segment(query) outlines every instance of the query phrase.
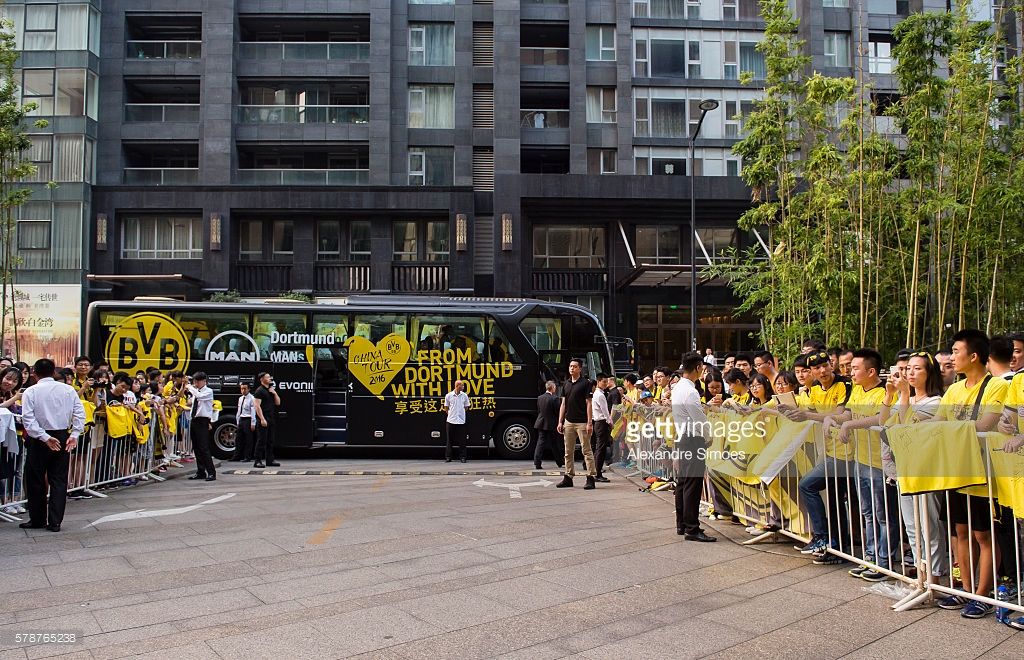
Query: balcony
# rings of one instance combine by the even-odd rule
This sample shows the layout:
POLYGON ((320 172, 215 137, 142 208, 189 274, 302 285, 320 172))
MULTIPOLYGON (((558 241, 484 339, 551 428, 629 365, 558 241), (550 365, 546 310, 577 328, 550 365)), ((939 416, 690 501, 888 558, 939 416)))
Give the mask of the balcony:
POLYGON ((603 292, 608 290, 608 276, 606 270, 555 269, 545 269, 532 271, 532 291, 538 294, 542 293, 559 294, 569 291, 574 292, 603 292))
POLYGON ((444 263, 428 262, 419 263, 415 262, 392 263, 392 291, 398 293, 448 293, 448 264, 444 263))
POLYGON ((286 185, 317 186, 340 186, 367 185, 369 181, 369 169, 276 169, 262 168, 260 169, 238 169, 238 183, 245 185, 259 185, 282 186, 286 185))
POLYGON ((126 58, 144 60, 183 60, 200 59, 202 55, 202 42, 197 40, 173 41, 132 40, 126 42, 126 58))
POLYGON ((128 123, 147 122, 171 122, 194 123, 199 122, 200 110, 200 105, 189 103, 125 103, 124 121, 128 123))
POLYGON ((125 167, 123 181, 127 185, 144 185, 165 186, 198 184, 198 168, 144 167, 125 167))
POLYGON ((238 109, 238 122, 245 124, 292 124, 315 123, 340 124, 367 124, 369 117, 369 105, 240 105, 238 109))
POLYGON ((240 262, 236 267, 237 289, 244 294, 279 294, 292 290, 291 279, 292 264, 275 262, 240 262))
POLYGON ((270 61, 341 60, 354 61, 369 61, 369 42, 240 42, 239 47, 239 59, 270 61))
POLYGON ((315 264, 316 291, 326 293, 345 293, 368 292, 370 288, 370 265, 366 263, 340 262, 321 262, 315 264))
POLYGON ((524 47, 520 49, 520 64, 530 66, 567 66, 569 63, 569 48, 553 47, 542 48, 540 47, 524 47))
POLYGON ((521 126, 525 128, 535 128, 540 129, 561 128, 565 129, 569 128, 570 114, 569 110, 563 109, 521 109, 521 126))

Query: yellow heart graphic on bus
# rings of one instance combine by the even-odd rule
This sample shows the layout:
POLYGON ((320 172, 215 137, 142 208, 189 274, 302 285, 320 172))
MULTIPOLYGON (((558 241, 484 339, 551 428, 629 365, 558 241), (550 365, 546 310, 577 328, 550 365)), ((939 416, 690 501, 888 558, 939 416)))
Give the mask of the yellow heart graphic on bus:
POLYGON ((382 393, 387 386, 407 363, 411 353, 411 345, 401 336, 393 333, 384 337, 375 345, 365 338, 357 336, 348 338, 344 344, 349 350, 348 364, 350 373, 372 393, 383 401, 382 393))

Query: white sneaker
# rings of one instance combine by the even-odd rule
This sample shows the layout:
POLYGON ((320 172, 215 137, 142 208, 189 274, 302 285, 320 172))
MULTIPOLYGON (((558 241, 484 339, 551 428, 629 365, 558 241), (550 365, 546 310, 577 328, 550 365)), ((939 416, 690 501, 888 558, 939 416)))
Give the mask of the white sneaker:
POLYGON ((8 505, 3 507, 0 511, 6 514, 13 515, 18 513, 18 507, 15 505, 8 505))
POLYGON ((23 506, 19 505, 17 505, 16 510, 17 508, 17 513, 22 514, 27 513, 27 509, 23 506))

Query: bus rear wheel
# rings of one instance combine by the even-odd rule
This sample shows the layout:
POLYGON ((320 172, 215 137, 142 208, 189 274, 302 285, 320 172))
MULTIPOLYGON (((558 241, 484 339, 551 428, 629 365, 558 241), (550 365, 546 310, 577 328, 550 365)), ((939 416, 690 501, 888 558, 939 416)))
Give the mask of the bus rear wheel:
POLYGON ((499 422, 494 436, 495 446, 500 456, 505 459, 523 459, 532 458, 536 441, 535 432, 527 418, 523 417, 514 417, 499 422))
POLYGON ((234 453, 237 434, 237 427, 233 418, 228 421, 224 421, 217 424, 214 428, 211 435, 211 452, 216 459, 226 460, 233 457, 234 453))

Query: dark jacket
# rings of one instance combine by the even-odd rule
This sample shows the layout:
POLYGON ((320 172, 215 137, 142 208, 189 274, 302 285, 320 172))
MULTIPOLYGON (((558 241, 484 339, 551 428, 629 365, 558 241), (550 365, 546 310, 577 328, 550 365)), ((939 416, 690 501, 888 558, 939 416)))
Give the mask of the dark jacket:
POLYGON ((561 404, 561 399, 555 394, 549 392, 545 392, 537 398, 537 406, 538 414, 534 425, 534 429, 548 431, 556 431, 558 423, 561 404))

